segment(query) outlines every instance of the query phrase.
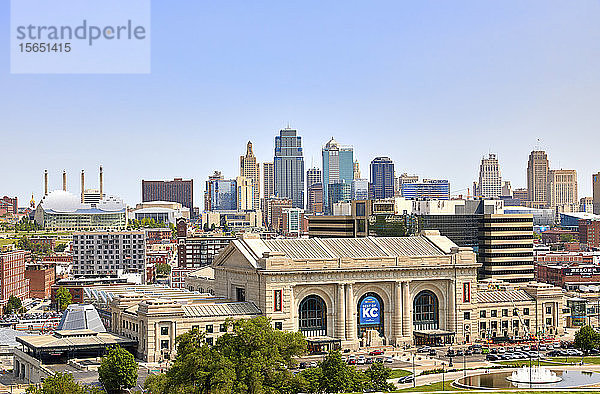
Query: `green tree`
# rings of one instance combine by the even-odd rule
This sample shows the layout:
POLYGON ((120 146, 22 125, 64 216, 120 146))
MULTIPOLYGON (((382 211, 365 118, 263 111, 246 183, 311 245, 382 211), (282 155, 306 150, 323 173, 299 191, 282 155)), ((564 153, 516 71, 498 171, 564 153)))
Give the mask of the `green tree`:
POLYGON ((395 384, 387 382, 391 374, 391 369, 385 366, 382 362, 377 362, 369 366, 369 367, 365 372, 367 384, 368 388, 374 391, 382 391, 386 392, 396 390, 395 384))
POLYGON ((65 287, 61 286, 56 292, 55 298, 59 311, 64 311, 72 302, 72 296, 70 292, 65 287))
POLYGON ((26 393, 31 394, 98 394, 102 392, 99 389, 91 386, 86 386, 75 382, 72 375, 68 373, 63 373, 57 372, 57 373, 46 378, 43 382, 41 387, 36 387, 31 385, 26 389, 26 393))
POLYGON ((365 386, 365 378, 363 373, 359 371, 358 372, 354 366, 349 366, 342 360, 340 352, 336 350, 329 353, 320 365, 322 372, 322 384, 321 386, 324 392, 329 393, 364 391, 365 386))
POLYGON ((572 242, 574 239, 572 234, 561 234, 560 237, 560 241, 563 242, 572 242))
POLYGON ((102 362, 98 369, 99 379, 108 393, 120 393, 125 389, 129 389, 135 386, 138 376, 138 365, 131 353, 117 345, 109 350, 108 354, 102 358, 102 362))
POLYGON ((590 325, 585 325, 578 330, 575 335, 574 342, 574 346, 582 351, 587 355, 589 351, 597 347, 600 341, 600 336, 590 325))
POLYGON ((55 253, 56 252, 64 252, 64 249, 65 251, 67 245, 65 244, 60 244, 58 245, 54 248, 55 253))
POLYGON ((153 394, 159 394, 167 392, 167 378, 165 373, 161 373, 159 374, 152 374, 147 377, 144 383, 144 389, 146 393, 153 394))
POLYGON ((171 267, 166 263, 159 263, 156 267, 157 276, 158 275, 163 276, 167 276, 169 275, 171 271, 171 267))
POLYGON ((21 300, 17 297, 13 295, 11 295, 8 300, 6 305, 4 309, 4 314, 6 315, 10 315, 14 313, 20 313, 24 312, 21 300))

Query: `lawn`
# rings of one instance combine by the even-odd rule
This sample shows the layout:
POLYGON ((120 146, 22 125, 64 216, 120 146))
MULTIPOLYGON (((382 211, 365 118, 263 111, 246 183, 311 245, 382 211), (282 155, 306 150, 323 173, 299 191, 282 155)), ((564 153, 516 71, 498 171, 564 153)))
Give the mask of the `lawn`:
POLYGON ((467 390, 455 388, 451 385, 452 381, 445 381, 444 385, 442 390, 442 382, 438 382, 430 384, 418 386, 413 388, 413 387, 397 390, 394 392, 420 392, 443 391, 465 391, 467 390))
POLYGON ((13 239, 5 239, 1 238, 0 241, 0 246, 12 244, 17 240, 13 239))
POLYGON ((412 371, 405 370, 401 369, 392 369, 391 373, 389 378, 391 379, 398 378, 410 375, 412 374, 412 371))

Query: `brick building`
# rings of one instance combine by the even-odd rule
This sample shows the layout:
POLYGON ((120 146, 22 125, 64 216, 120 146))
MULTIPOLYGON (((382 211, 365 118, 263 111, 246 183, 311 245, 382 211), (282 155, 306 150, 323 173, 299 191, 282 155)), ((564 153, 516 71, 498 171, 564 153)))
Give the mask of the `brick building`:
POLYGON ((51 293, 51 286, 55 283, 56 277, 54 264, 30 264, 26 266, 25 276, 29 281, 29 298, 35 298, 46 299, 50 297, 51 293))
POLYGON ((150 181, 142 180, 142 202, 161 201, 178 202, 183 206, 189 208, 191 213, 193 209, 193 180, 184 180, 181 178, 175 178, 171 181, 150 181))
POLYGON ((600 220, 588 219, 581 219, 578 221, 579 225, 579 239, 581 243, 586 245, 591 248, 600 247, 600 220))
POLYGON ((28 253, 21 250, 14 250, 16 251, 11 251, 0 253, 0 290, 1 294, 0 301, 0 306, 3 308, 6 304, 10 296, 15 296, 21 299, 26 299, 29 295, 29 281, 25 276, 25 269, 28 253))
POLYGON ((3 196, 5 197, 0 198, 0 210, 5 211, 8 213, 17 214, 18 212, 18 201, 17 197, 11 198, 7 196, 3 196))

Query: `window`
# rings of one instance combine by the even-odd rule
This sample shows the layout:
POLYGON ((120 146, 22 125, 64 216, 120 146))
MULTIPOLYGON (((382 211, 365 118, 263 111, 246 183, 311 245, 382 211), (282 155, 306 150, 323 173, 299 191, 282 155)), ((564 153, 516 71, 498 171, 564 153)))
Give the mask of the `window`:
POLYGON ((508 309, 502 309, 502 315, 503 317, 507 317, 508 315, 508 309))
POLYGON ((516 327, 520 326, 519 325, 519 321, 517 320, 513 320, 512 324, 513 328, 516 327))
POLYGON ((497 310, 491 310, 491 317, 497 317, 497 310))
POLYGON ((282 322, 275 322, 275 329, 278 330, 282 330, 282 322))
POLYGON ((161 349, 169 349, 169 340, 161 340, 161 349))
POLYGON ((236 301, 239 302, 244 302, 245 300, 245 288, 237 287, 236 288, 236 301))
POLYGON ((551 326, 552 324, 552 318, 547 318, 546 321, 546 325, 551 326))
POLYGON ((464 312, 464 320, 470 320, 470 312, 464 312))
POLYGON ((438 300, 434 293, 426 290, 421 292, 415 297, 413 309, 413 325, 416 330, 430 330, 439 328, 438 317, 438 300))
POLYGON ((528 327, 529 327, 530 323, 530 320, 529 319, 525 319, 524 321, 524 325, 528 327))
POLYGON ((161 327, 161 335, 169 335, 169 328, 167 327, 161 327))
POLYGON ((225 332, 227 331, 226 326, 224 323, 222 324, 220 324, 220 332, 225 332))
POLYGON ((299 330, 307 336, 325 336, 327 333, 327 309, 324 300, 320 297, 316 295, 310 295, 302 300, 299 307, 299 330))
POLYGON ((551 314, 552 312, 552 308, 551 306, 547 306, 546 309, 546 314, 551 314))
POLYGON ((481 318, 485 318, 486 316, 486 310, 481 310, 480 312, 480 316, 481 318))
POLYGON ((192 330, 195 330, 199 331, 199 326, 197 325, 193 325, 192 328, 192 330))
POLYGON ((508 321, 502 321, 502 328, 508 328, 508 321))
POLYGON ((279 312, 282 311, 282 290, 274 290, 274 310, 275 312, 279 312))
POLYGON ((470 282, 466 282, 464 283, 463 284, 463 302, 467 303, 471 301, 471 291, 470 282))
POLYGON ((214 345, 213 344, 213 338, 211 337, 207 337, 206 339, 206 343, 210 346, 214 345))
POLYGON ((480 329, 482 330, 486 330, 486 322, 480 322, 480 329))
POLYGON ((493 329, 497 329, 498 326, 496 321, 492 321, 491 324, 491 328, 493 329))
POLYGON ((529 315, 529 308, 524 308, 523 311, 523 315, 529 315))

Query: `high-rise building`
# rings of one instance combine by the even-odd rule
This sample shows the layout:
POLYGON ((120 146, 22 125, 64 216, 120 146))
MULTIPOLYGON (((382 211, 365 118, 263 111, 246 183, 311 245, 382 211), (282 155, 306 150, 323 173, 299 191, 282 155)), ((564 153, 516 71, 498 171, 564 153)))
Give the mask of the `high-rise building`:
POLYGON ((367 200, 369 197, 369 183, 367 179, 356 179, 352 181, 351 196, 352 200, 367 200))
POLYGON ((274 162, 267 162, 263 164, 263 198, 267 199, 275 194, 274 187, 274 162))
POLYGON ((600 215, 600 172, 592 175, 593 201, 593 213, 599 215, 600 215))
POLYGON ((354 169, 353 148, 349 146, 342 146, 332 137, 322 149, 323 177, 323 197, 325 205, 325 211, 330 213, 331 207, 329 204, 329 186, 338 183, 346 183, 350 188, 351 182, 354 178, 354 169))
POLYGON ((593 213, 593 198, 591 197, 583 197, 581 198, 580 199, 579 208, 579 212, 593 213))
MULTIPOLYGON (((150 181, 142 180, 142 202, 160 201, 177 202, 183 206, 188 207, 192 212, 193 206, 193 180, 184 180, 181 178, 176 178, 172 181, 150 181)), ((102 186, 99 193, 102 197, 102 186)))
POLYGON ((249 141, 247 144, 247 150, 245 156, 240 156, 240 175, 249 179, 252 181, 253 193, 252 209, 256 210, 260 208, 260 165, 261 164, 257 163, 255 155, 253 154, 252 143, 249 141))
POLYGON ((283 215, 282 213, 284 208, 292 208, 293 201, 291 199, 274 197, 266 200, 266 208, 265 217, 266 227, 272 230, 279 232, 283 226, 282 219, 283 215))
POLYGON ((307 213, 323 213, 323 185, 320 181, 319 183, 314 183, 308 186, 307 191, 307 213))
POLYGON ((297 130, 287 128, 280 130, 280 135, 275 137, 274 174, 274 189, 275 195, 281 198, 287 198, 291 199, 295 208, 304 208, 304 162, 301 137, 297 135, 297 130))
POLYGON ((344 201, 350 201, 352 196, 352 184, 341 181, 336 183, 330 184, 328 197, 329 199, 328 206, 331 211, 333 210, 333 204, 344 201))
POLYGON ((394 198, 394 162, 388 157, 377 157, 371 161, 370 168, 370 180, 372 193, 372 197, 376 199, 394 198))
POLYGON ((187 222, 181 218, 177 223, 177 239, 178 251, 177 255, 178 263, 178 267, 185 268, 198 268, 211 265, 216 255, 232 241, 237 238, 234 236, 188 236, 187 231, 187 222))
POLYGON ((534 208, 544 208, 548 206, 549 200, 547 186, 548 182, 549 162, 545 151, 532 151, 529 156, 527 172, 527 181, 528 199, 527 206, 534 208))
POLYGON ((519 200, 520 204, 520 205, 524 206, 526 203, 528 199, 528 190, 525 188, 518 188, 513 190, 513 199, 518 200, 519 200))
POLYGON ((77 276, 118 274, 118 270, 127 273, 139 273, 143 279, 146 274, 146 265, 145 256, 146 250, 145 231, 96 231, 94 232, 77 232, 73 234, 73 274, 77 276))
POLYGON ((482 265, 480 271, 482 278, 495 278, 510 282, 528 282, 534 280, 533 245, 533 216, 529 214, 484 214, 481 222, 479 232, 479 247, 478 260, 482 265))
POLYGON ((361 179, 361 175, 360 168, 358 160, 355 160, 353 164, 353 178, 356 179, 361 179))
POLYGON ((579 242, 586 245, 590 248, 596 248, 600 247, 600 220, 594 219, 579 219, 578 224, 579 242))
POLYGON ((495 199, 502 195, 502 184, 498 160, 495 154, 489 154, 488 158, 482 158, 479 171, 479 179, 477 183, 477 189, 475 192, 475 196, 481 197, 495 199))
POLYGON ((416 183, 419 181, 419 177, 416 175, 410 175, 406 173, 402 173, 399 177, 396 178, 396 195, 401 196, 402 196, 402 185, 408 183, 416 183))
POLYGON ((29 297, 29 280, 25 278, 26 263, 27 257, 29 253, 22 250, 14 250, 16 251, 0 252, 0 305, 3 310, 10 296, 15 296, 23 300, 29 297))
POLYGON ((502 191, 501 195, 503 196, 512 197, 513 195, 513 193, 510 181, 503 181, 502 186, 502 191))
POLYGON ((254 188, 253 184, 252 179, 242 176, 238 176, 236 179, 237 196, 236 194, 237 210, 239 211, 252 210, 254 206, 253 202, 254 192, 254 188))
POLYGON ((569 204, 578 205, 577 176, 576 170, 565 170, 562 169, 558 170, 549 170, 548 175, 548 190, 547 194, 549 199, 549 207, 554 208, 561 205, 569 204))
POLYGON ((449 200, 450 196, 450 185, 448 180, 441 180, 423 179, 421 182, 407 183, 402 184, 402 196, 407 199, 430 199, 449 200))
POLYGON ((306 185, 307 189, 312 185, 318 183, 322 183, 322 174, 320 169, 316 167, 314 167, 307 170, 307 172, 306 185))
POLYGON ((219 171, 215 171, 213 175, 209 177, 206 183, 205 206, 205 211, 233 210, 232 211, 237 210, 237 187, 235 180, 225 180, 219 171))

